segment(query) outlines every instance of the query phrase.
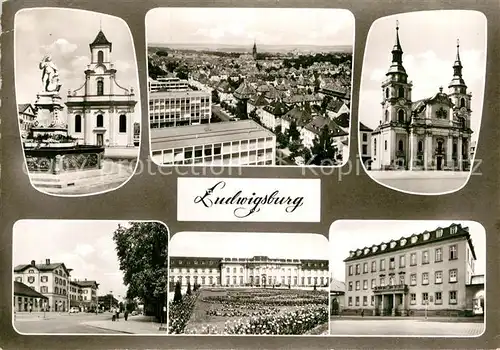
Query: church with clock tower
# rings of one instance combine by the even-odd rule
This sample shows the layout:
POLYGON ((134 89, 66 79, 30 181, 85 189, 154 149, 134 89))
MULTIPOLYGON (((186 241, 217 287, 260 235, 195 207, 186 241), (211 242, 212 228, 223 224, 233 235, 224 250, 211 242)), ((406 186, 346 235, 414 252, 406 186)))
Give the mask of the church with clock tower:
POLYGON ((412 84, 403 65, 403 51, 399 40, 399 23, 396 27, 396 39, 392 52, 392 63, 381 86, 382 100, 382 117, 377 128, 372 132, 371 145, 372 160, 371 165, 371 170, 445 170, 464 171, 470 169, 469 148, 472 131, 470 127, 471 109, 471 93, 467 91, 467 87, 462 76, 462 66, 458 41, 455 61, 453 65, 453 77, 448 86, 448 93, 443 92, 442 86, 432 97, 414 101, 412 97, 412 84))
POLYGON ((77 140, 80 145, 96 145, 108 148, 115 147, 119 148, 134 147, 134 126, 135 106, 137 102, 133 89, 120 86, 116 79, 117 71, 114 66, 112 58, 112 46, 101 29, 98 33, 93 42, 89 45, 91 57, 90 62, 84 72, 85 80, 82 86, 75 90, 69 90, 66 103, 67 110, 68 133, 77 140))

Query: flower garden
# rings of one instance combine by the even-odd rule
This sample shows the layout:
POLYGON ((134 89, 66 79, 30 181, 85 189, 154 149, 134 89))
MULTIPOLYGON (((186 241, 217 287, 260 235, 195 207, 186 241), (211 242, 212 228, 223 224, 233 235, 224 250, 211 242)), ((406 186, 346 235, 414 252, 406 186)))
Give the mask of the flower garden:
POLYGON ((274 289, 251 288, 241 289, 219 288, 204 288, 183 297, 182 301, 170 304, 169 315, 169 332, 180 334, 242 334, 276 335, 321 334, 328 331, 328 294, 324 291, 314 290, 274 289))

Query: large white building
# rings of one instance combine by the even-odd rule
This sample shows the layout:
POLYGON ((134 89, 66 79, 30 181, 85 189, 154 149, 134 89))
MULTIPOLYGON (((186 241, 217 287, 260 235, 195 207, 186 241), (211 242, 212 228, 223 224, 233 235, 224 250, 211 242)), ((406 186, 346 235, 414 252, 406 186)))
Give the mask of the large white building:
POLYGON ((107 147, 134 147, 134 124, 136 99, 132 88, 125 88, 119 85, 116 80, 117 71, 112 61, 112 43, 108 41, 101 29, 95 39, 90 45, 91 61, 84 72, 85 80, 81 87, 68 93, 66 105, 68 109, 67 114, 68 131, 69 135, 77 139, 80 144, 89 145, 97 145, 107 147))
POLYGON ((328 260, 286 259, 272 258, 265 256, 255 256, 248 258, 216 258, 194 257, 170 257, 170 287, 179 280, 184 288, 188 283, 192 285, 196 283, 202 286, 213 286, 236 287, 250 286, 259 287, 286 286, 292 288, 308 287, 313 288, 327 287, 329 282, 329 265, 328 260))
POLYGON ((372 170, 381 170, 399 168, 405 168, 409 170, 466 170, 470 168, 469 148, 472 131, 470 127, 471 109, 471 93, 467 91, 467 87, 462 76, 462 65, 459 52, 459 45, 457 45, 456 59, 453 65, 453 77, 448 86, 448 93, 443 92, 442 86, 432 97, 416 101, 412 99, 412 82, 408 80, 408 76, 403 65, 403 52, 400 43, 397 26, 396 31, 396 42, 392 50, 392 63, 381 86, 382 96, 382 119, 379 126, 373 131, 371 151, 372 161, 371 166, 372 170))
POLYGON ((171 128, 151 129, 151 142, 152 158, 155 163, 162 165, 185 164, 225 166, 230 165, 274 165, 276 157, 276 138, 274 134, 252 120, 243 120, 241 121, 194 125, 171 128))
POLYGON ((189 85, 187 80, 182 80, 176 77, 157 77, 157 79, 148 78, 148 88, 149 92, 166 91, 189 91, 189 85))
POLYGON ((149 94, 149 111, 150 125, 151 129, 161 128, 176 127, 188 125, 194 125, 206 123, 210 123, 211 115, 211 93, 206 91, 156 91, 149 94))

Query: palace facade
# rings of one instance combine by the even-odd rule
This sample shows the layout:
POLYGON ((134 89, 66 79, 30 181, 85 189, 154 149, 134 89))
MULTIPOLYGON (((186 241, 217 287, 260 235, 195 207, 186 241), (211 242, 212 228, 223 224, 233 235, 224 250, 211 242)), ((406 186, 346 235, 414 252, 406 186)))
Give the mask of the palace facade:
POLYGON ((256 287, 288 287, 292 288, 309 287, 327 287, 329 280, 329 265, 328 260, 284 259, 270 258, 266 256, 254 256, 250 258, 216 258, 194 257, 170 257, 170 285, 173 286, 177 281, 181 281, 181 286, 185 287, 189 283, 204 286, 237 287, 251 286, 256 287))
POLYGON ((101 29, 95 39, 90 45, 91 61, 84 72, 85 80, 82 86, 75 90, 68 92, 66 105, 68 109, 67 113, 68 131, 69 135, 77 139, 80 144, 87 145, 95 145, 107 147, 134 147, 134 130, 135 106, 137 102, 133 89, 120 86, 116 80, 117 70, 112 61, 112 44, 108 40, 101 29))
POLYGON ((442 86, 429 98, 414 101, 412 94, 413 84, 409 79, 403 64, 403 52, 399 37, 399 27, 396 26, 396 41, 392 51, 392 63, 381 86, 382 98, 382 119, 379 126, 372 132, 371 155, 372 159, 371 170, 387 170, 396 169, 419 170, 453 170, 457 171, 468 170, 470 166, 469 148, 471 141, 471 101, 472 95, 467 90, 467 86, 462 76, 462 67, 458 42, 455 62, 453 66, 453 76, 448 86, 448 93, 443 92, 442 86))
POLYGON ((456 223, 448 227, 440 228, 372 246, 361 248, 351 252, 345 260, 346 285, 344 313, 359 312, 363 310, 374 315, 388 316, 421 315, 425 313, 439 315, 462 314, 473 313, 478 301, 473 297, 470 290, 474 289, 474 295, 478 295, 474 272, 476 256, 468 228, 456 223))

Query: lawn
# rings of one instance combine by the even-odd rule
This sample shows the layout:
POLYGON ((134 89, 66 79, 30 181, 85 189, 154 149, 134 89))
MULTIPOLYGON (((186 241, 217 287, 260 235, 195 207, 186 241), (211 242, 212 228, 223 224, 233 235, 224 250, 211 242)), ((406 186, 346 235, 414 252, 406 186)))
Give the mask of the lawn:
MULTIPOLYGON (((309 332, 316 335, 317 329, 322 329, 321 325, 328 323, 328 295, 325 291, 261 288, 207 288, 200 290, 193 307, 189 319, 182 333, 196 334, 302 334, 309 332)), ((171 318, 176 316, 171 314, 171 318)))

